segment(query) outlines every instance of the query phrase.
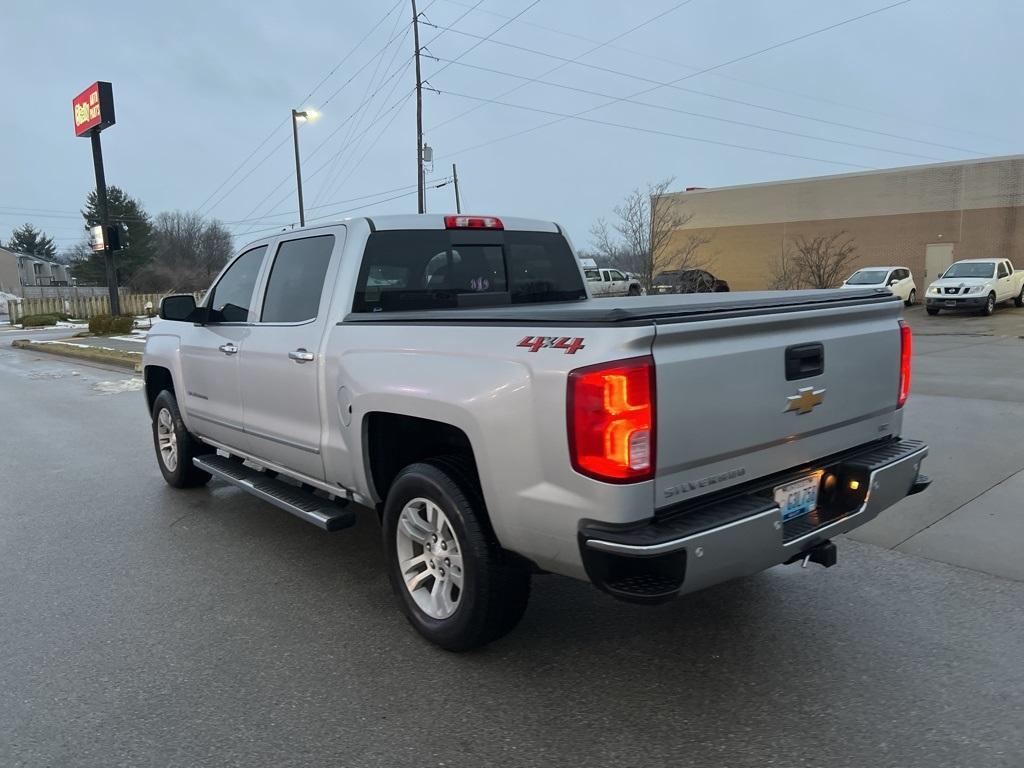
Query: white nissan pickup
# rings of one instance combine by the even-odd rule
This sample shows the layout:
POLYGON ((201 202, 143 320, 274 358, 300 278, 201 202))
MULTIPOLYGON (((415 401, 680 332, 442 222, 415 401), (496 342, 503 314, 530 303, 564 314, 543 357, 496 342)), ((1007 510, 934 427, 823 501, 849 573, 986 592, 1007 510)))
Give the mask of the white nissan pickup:
POLYGON ((585 580, 623 600, 654 603, 786 562, 835 563, 833 537, 861 525, 930 482, 921 472, 926 445, 900 436, 910 382, 911 334, 900 318, 902 303, 885 289, 673 295, 593 300, 572 248, 558 225, 544 221, 476 216, 408 215, 364 218, 274 235, 245 247, 219 275, 199 307, 191 296, 166 297, 144 352, 145 392, 160 471, 173 487, 199 486, 216 477, 330 532, 354 524, 358 508, 379 515, 386 566, 399 604, 416 630, 446 649, 463 650, 489 642, 513 629, 526 608, 532 574, 551 572, 585 580))
POLYGON ((973 310, 990 316, 998 303, 1013 301, 1016 307, 1024 307, 1024 270, 1017 270, 1008 259, 987 258, 962 260, 951 265, 942 276, 930 285, 926 294, 926 310, 929 315, 936 315, 941 310, 973 310))

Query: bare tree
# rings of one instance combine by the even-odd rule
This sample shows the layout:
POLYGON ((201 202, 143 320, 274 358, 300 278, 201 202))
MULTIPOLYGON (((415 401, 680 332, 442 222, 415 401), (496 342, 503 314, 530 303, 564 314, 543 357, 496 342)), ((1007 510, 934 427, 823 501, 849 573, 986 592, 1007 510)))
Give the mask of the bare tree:
POLYGON ((205 219, 199 213, 175 211, 161 213, 154 219, 152 232, 155 249, 154 257, 132 277, 132 286, 138 290, 151 291, 192 291, 206 288, 231 254, 232 244, 230 232, 218 222, 205 219))
POLYGON ((643 285, 650 290, 655 275, 668 269, 681 269, 706 266, 707 260, 701 258, 700 250, 711 242, 711 238, 701 233, 692 233, 682 238, 676 233, 692 220, 693 215, 684 211, 682 203, 665 196, 674 179, 670 178, 656 183, 649 183, 645 189, 634 188, 614 210, 615 218, 610 226, 600 218, 591 229, 592 244, 595 250, 637 276, 643 285))
POLYGON ((792 254, 782 251, 770 265, 770 273, 769 288, 776 290, 792 290, 804 287, 803 277, 800 273, 792 254))
POLYGON ((791 269, 797 278, 797 285, 810 288, 831 288, 839 284, 857 258, 855 241, 843 229, 828 235, 820 235, 809 238, 801 235, 794 239, 792 251, 781 257, 787 274, 791 269))

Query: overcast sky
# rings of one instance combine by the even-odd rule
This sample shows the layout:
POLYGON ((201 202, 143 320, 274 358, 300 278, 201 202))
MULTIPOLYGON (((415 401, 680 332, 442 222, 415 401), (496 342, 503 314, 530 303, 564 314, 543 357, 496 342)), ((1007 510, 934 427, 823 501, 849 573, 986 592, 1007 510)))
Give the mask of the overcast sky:
MULTIPOLYGON (((1024 102, 1021 98, 1023 4, 1016 0, 914 0, 793 42, 785 42, 887 6, 895 0, 647 0, 629 3, 606 0, 422 0, 421 42, 437 60, 423 58, 423 76, 437 92, 424 92, 424 134, 435 155, 429 179, 444 182, 457 162, 464 211, 549 218, 565 224, 578 247, 588 244, 588 228, 634 186, 671 176, 675 186, 719 186, 1023 152, 1024 102)), ((409 0, 223 3, 211 0, 164 3, 7 0, 4 7, 0 125, 0 240, 26 220, 44 228, 65 248, 79 239, 81 219, 75 215, 94 182, 88 141, 74 136, 70 99, 96 79, 112 81, 118 123, 103 133, 107 180, 140 199, 151 214, 173 209, 200 210, 227 223, 239 243, 296 220, 289 109, 310 106, 322 110, 321 120, 300 127, 308 218, 415 211, 415 122, 409 0)), ((428 211, 454 211, 451 185, 428 191, 428 211)))

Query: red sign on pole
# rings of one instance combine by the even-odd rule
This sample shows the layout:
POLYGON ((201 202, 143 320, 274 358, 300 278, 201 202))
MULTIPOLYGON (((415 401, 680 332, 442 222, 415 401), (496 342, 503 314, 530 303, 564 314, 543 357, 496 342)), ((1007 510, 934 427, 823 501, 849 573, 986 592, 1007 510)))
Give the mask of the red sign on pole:
POLYGON ((73 116, 76 136, 89 136, 115 123, 115 119, 111 83, 100 81, 90 86, 73 99, 73 116))

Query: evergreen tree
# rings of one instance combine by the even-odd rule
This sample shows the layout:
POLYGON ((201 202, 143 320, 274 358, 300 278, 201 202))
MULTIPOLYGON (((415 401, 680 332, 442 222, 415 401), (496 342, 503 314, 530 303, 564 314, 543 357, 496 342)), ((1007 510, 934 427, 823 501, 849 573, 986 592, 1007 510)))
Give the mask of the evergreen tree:
POLYGON ((38 256, 48 259, 54 259, 57 250, 52 237, 50 237, 27 222, 21 227, 14 229, 11 237, 6 246, 9 250, 38 256))
MULTIPOLYGON (((135 273, 149 262, 154 254, 151 219, 139 201, 131 197, 119 187, 107 185, 108 224, 122 226, 122 232, 127 231, 123 236, 128 246, 114 253, 119 285, 126 285, 135 273)), ((104 253, 95 253, 87 259, 78 262, 72 269, 74 276, 84 283, 106 283, 104 253)), ((86 206, 82 211, 86 230, 100 223, 95 190, 87 195, 86 206)))

